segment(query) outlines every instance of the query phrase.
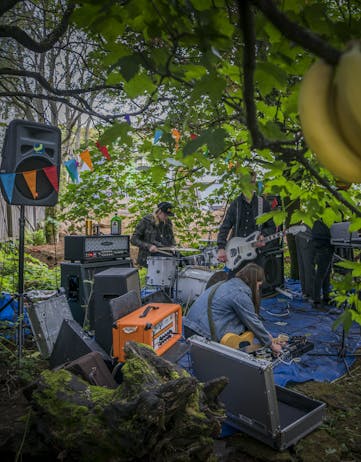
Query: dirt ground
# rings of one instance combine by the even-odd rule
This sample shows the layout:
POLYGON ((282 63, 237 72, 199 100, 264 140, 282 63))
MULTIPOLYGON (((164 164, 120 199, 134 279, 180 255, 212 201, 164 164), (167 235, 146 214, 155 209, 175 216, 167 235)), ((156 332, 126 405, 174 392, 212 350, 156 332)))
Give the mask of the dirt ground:
MULTIPOLYGON (((332 383, 309 382, 292 387, 299 392, 308 396, 325 402, 327 406, 326 418, 323 424, 317 429, 290 448, 282 452, 277 451, 242 433, 237 433, 230 437, 214 440, 214 454, 219 462, 318 462, 323 459, 332 462, 354 462, 361 461, 361 440, 360 436, 361 394, 360 388, 361 378, 361 360, 358 360, 349 374, 332 383)), ((36 375, 36 371, 27 370, 27 360, 19 371, 16 356, 17 352, 10 348, 7 353, 2 347, 0 355, 0 456, 2 461, 28 461, 57 460, 50 448, 45 448, 28 433, 29 413, 29 404, 23 393, 23 387, 30 374, 36 375)), ((46 366, 45 361, 42 367, 46 366)))
MULTIPOLYGON (((326 403, 327 407, 325 420, 321 426, 289 449, 279 452, 244 434, 238 433, 228 437, 215 440, 214 453, 219 462, 317 462, 324 460, 331 462, 361 462, 361 359, 359 356, 348 374, 333 383, 308 382, 291 387, 296 391, 326 403)), ((44 448, 39 451, 34 442, 28 440, 28 415, 29 405, 22 392, 23 385, 35 371, 23 369, 19 373, 16 350, 5 342, 0 343, 0 456, 2 461, 56 460, 52 452, 42 452, 44 448), (31 457, 32 452, 37 457, 31 457)), ((37 246, 27 250, 50 266, 58 265, 63 259, 63 246, 61 242, 56 246, 37 246)))

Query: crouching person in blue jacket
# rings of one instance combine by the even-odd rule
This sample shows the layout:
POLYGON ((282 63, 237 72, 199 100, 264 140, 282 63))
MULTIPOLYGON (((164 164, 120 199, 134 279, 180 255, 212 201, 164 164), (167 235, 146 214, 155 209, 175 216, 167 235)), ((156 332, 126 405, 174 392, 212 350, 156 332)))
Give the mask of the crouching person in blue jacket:
POLYGON ((261 344, 272 349, 275 354, 279 354, 282 350, 281 345, 275 341, 266 329, 258 316, 261 298, 260 288, 264 280, 264 269, 253 263, 249 263, 237 272, 234 278, 215 284, 202 293, 192 305, 184 319, 184 331, 185 337, 196 334, 220 343, 226 334, 233 334, 240 335, 247 331, 251 331, 261 344))

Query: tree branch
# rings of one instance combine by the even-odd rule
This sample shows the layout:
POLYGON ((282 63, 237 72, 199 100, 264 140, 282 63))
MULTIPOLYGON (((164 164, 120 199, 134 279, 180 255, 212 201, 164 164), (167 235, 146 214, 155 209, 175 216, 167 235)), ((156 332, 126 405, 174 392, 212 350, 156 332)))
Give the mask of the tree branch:
POLYGON ((317 179, 319 183, 323 186, 340 202, 353 212, 357 217, 361 217, 361 212, 360 208, 349 202, 340 194, 338 190, 334 189, 330 184, 329 181, 322 177, 317 171, 307 160, 304 156, 299 156, 298 160, 306 169, 307 171, 311 173, 313 177, 317 179))
MULTIPOLYGON (((14 26, 0 25, 0 37, 12 38, 29 50, 39 53, 43 53, 51 49, 53 46, 66 31, 68 26, 70 17, 74 10, 75 6, 74 2, 70 2, 64 13, 62 19, 56 28, 45 37, 42 41, 38 42, 31 37, 23 30, 18 27, 14 26)), ((17 2, 8 0, 8 6, 14 6, 17 2)))
POLYGON ((93 87, 72 89, 68 90, 64 90, 52 87, 46 79, 39 73, 31 71, 17 69, 7 68, 0 68, 0 75, 7 75, 12 76, 27 77, 35 79, 44 89, 56 95, 67 96, 79 95, 81 94, 110 89, 117 90, 122 90, 122 85, 115 86, 109 85, 98 85, 93 87))
POLYGON ((1 16, 8 11, 14 7, 20 1, 24 1, 22 0, 2 0, 0 7, 0 16, 1 16))
POLYGON ((254 82, 255 60, 255 36, 253 12, 250 7, 248 0, 238 0, 238 7, 240 26, 243 31, 244 42, 243 49, 243 73, 244 89, 243 93, 246 112, 246 123, 251 135, 255 147, 262 145, 264 141, 263 137, 259 130, 256 115, 256 107, 254 99, 254 82))
POLYGON ((250 0, 267 18, 285 37, 301 46, 301 47, 319 57, 324 59, 329 65, 337 65, 341 52, 334 48, 320 37, 287 18, 287 16, 277 9, 274 2, 271 0, 250 0))

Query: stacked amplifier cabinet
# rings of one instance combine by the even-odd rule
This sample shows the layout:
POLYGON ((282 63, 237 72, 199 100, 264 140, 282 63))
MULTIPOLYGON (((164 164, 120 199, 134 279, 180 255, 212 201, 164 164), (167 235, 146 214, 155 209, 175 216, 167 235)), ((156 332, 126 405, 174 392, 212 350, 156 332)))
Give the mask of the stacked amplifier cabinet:
POLYGON ((97 343, 108 353, 111 351, 112 343, 112 331, 113 319, 110 301, 133 290, 135 291, 140 299, 140 283, 138 270, 134 268, 129 268, 113 267, 97 273, 94 277, 94 293, 93 302, 89 306, 89 315, 90 327, 94 332, 97 343))
POLYGON ((164 303, 154 303, 145 305, 116 321, 113 330, 113 356, 120 362, 125 361, 124 347, 127 341, 134 341, 146 344, 152 347, 155 351, 157 355, 161 355, 167 351, 180 339, 182 331, 182 313, 180 304, 164 303))
POLYGON ((79 261, 83 263, 108 260, 113 260, 121 258, 128 258, 130 254, 129 235, 96 235, 92 236, 78 235, 71 235, 69 236, 65 236, 64 243, 64 260, 79 261))
POLYGON ((93 236, 75 235, 65 237, 64 246, 64 258, 71 261, 61 263, 61 284, 65 291, 73 317, 79 324, 83 325, 85 316, 85 309, 89 303, 94 279, 94 275, 106 269, 118 267, 129 268, 133 266, 130 259, 129 242, 129 236, 123 235, 101 235, 93 236))
POLYGON ((294 444, 321 424, 325 415, 325 404, 289 389, 274 384, 272 362, 255 358, 241 351, 210 341, 198 336, 193 336, 188 339, 191 345, 190 353, 192 369, 195 375, 200 381, 205 382, 223 376, 229 378, 229 383, 221 393, 219 397, 225 406, 227 414, 226 422, 235 428, 252 436, 277 449, 282 450, 294 444))

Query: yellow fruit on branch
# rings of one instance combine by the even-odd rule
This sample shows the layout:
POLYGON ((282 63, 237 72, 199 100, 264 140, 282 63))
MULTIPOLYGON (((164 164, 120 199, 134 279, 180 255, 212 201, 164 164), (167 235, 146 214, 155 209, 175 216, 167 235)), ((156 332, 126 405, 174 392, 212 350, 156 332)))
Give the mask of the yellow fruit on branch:
POLYGON ((361 54, 360 41, 352 42, 349 49, 343 53, 335 70, 333 85, 333 89, 335 101, 335 110, 339 126, 342 134, 345 140, 357 155, 361 158, 361 54))
POLYGON ((303 78, 300 89, 298 105, 301 124, 304 137, 309 147, 315 154, 320 163, 325 167, 336 177, 346 182, 353 183, 361 182, 361 159, 348 145, 344 140, 339 129, 334 112, 332 89, 334 73, 334 68, 320 59, 312 65, 303 78))

